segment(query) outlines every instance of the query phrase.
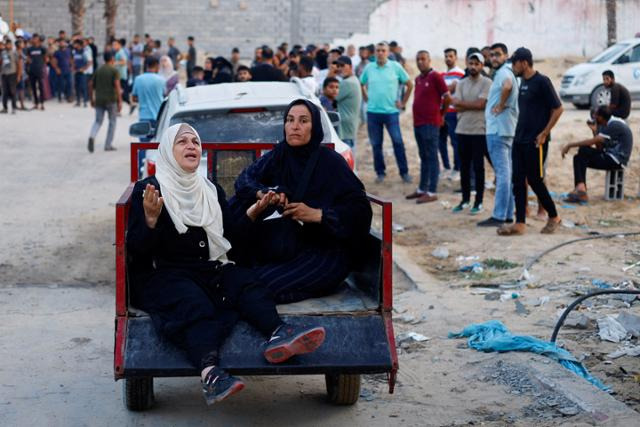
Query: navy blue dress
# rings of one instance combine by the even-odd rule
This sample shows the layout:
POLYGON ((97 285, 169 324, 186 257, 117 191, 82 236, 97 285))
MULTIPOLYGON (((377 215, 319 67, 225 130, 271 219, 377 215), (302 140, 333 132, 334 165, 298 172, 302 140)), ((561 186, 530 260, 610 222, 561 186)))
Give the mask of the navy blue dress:
MULTIPOLYGON (((358 245, 368 234, 371 226, 372 211, 362 183, 351 170, 342 156, 331 149, 321 146, 323 135, 319 110, 315 105, 304 99, 293 102, 285 112, 285 118, 292 105, 303 104, 312 112, 312 134, 310 143, 299 147, 291 147, 285 140, 244 170, 235 183, 236 194, 230 202, 233 210, 238 212, 255 202, 257 191, 267 192, 269 188, 276 187, 288 194, 293 194, 304 173, 305 167, 315 150, 320 150, 318 160, 302 200, 293 200, 322 210, 322 219, 320 224, 307 223, 303 225, 301 239, 303 248, 295 258, 275 262, 261 263, 255 255, 250 263, 261 282, 272 291, 278 303, 287 303, 332 293, 342 283, 353 267, 353 262, 358 245)), ((259 230, 260 220, 254 224, 254 239, 260 238, 259 230)), ((250 242, 244 246, 251 251, 250 242)))

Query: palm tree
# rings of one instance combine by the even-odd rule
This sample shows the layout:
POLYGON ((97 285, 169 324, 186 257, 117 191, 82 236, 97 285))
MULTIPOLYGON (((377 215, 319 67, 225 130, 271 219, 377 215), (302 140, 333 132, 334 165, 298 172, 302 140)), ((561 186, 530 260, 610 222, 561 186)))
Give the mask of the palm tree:
POLYGON ((69 0, 68 5, 69 11, 71 15, 71 19, 72 31, 73 34, 78 33, 82 34, 84 30, 84 18, 86 10, 85 4, 85 0, 69 0))
POLYGON ((105 9, 104 16, 106 20, 106 33, 107 43, 115 37, 115 22, 117 14, 118 2, 117 0, 105 0, 105 9))

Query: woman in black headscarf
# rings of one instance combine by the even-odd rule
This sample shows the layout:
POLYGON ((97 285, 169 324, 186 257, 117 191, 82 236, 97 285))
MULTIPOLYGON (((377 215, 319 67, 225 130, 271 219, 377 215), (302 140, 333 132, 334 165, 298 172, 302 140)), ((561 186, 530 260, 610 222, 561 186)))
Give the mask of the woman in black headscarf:
POLYGON ((254 225, 258 239, 250 245, 254 250, 245 261, 253 266, 261 282, 271 290, 280 304, 330 294, 342 283, 353 266, 356 245, 368 234, 371 225, 372 211, 362 183, 351 171, 343 157, 331 149, 320 146, 324 136, 319 108, 309 101, 300 98, 289 105, 284 116, 284 140, 246 169, 235 182, 236 194, 233 203, 237 210, 262 198, 271 190, 280 195, 278 210, 265 212, 254 225), (289 221, 288 225, 282 223, 278 226, 279 221, 289 221))

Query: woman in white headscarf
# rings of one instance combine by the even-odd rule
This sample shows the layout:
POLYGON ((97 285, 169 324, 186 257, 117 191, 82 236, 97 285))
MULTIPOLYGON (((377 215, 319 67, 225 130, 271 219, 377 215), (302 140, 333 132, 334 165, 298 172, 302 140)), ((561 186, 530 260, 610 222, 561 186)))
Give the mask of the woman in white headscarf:
POLYGON ((165 95, 169 94, 177 84, 179 81, 179 77, 178 73, 174 68, 173 63, 170 57, 164 54, 159 61, 159 69, 158 74, 164 78, 166 82, 165 91, 165 95))
POLYGON ((309 353, 321 345, 325 335, 324 328, 286 325, 278 315, 271 294, 256 279, 252 271, 235 266, 228 256, 233 240, 245 240, 252 227, 252 222, 271 204, 277 203, 278 197, 274 192, 249 207, 243 216, 235 217, 230 213, 222 188, 197 173, 202 151, 200 139, 195 129, 186 124, 176 124, 167 130, 160 143, 155 176, 137 182, 133 190, 127 235, 128 271, 132 304, 150 314, 158 332, 185 352, 194 366, 200 369, 204 395, 208 405, 219 401, 244 388, 242 381, 229 375, 217 365, 219 360, 218 349, 241 317, 269 338, 264 357, 271 363, 280 363, 297 354, 309 353))

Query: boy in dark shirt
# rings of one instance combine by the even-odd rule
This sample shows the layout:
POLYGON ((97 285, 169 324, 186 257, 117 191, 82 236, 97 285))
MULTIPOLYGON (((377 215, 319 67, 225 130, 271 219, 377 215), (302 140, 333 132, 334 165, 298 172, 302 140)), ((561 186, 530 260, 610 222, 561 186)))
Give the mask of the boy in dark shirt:
POLYGON ((527 49, 521 47, 514 52, 511 59, 515 75, 522 78, 520 85, 518 101, 519 114, 515 132, 512 155, 513 167, 512 181, 516 212, 516 223, 512 225, 504 225, 497 230, 499 235, 520 235, 525 233, 526 227, 525 223, 527 199, 527 182, 537 196, 539 201, 549 215, 547 223, 540 233, 551 234, 560 226, 560 220, 556 208, 543 180, 544 176, 543 162, 547 152, 550 138, 550 131, 554 127, 563 111, 560 100, 548 77, 537 72, 533 67, 532 53, 527 49))
POLYGON ((207 84, 204 80, 204 70, 203 68, 199 66, 195 66, 192 70, 192 76, 187 82, 187 87, 193 87, 207 84))
POLYGON ((336 100, 339 92, 339 80, 334 77, 327 77, 323 84, 323 93, 320 97, 320 101, 323 108, 328 112, 333 111, 337 111, 337 104, 336 100))

